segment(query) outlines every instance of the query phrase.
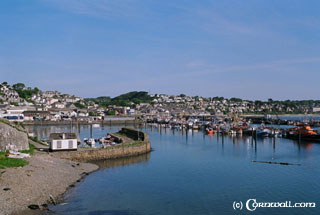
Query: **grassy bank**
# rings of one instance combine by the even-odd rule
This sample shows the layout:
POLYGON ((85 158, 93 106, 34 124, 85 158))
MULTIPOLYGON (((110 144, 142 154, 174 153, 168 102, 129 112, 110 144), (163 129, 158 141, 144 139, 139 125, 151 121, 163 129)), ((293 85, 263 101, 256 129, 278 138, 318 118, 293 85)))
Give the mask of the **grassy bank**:
POLYGON ((8 152, 0 152, 0 169, 4 169, 6 167, 20 167, 24 166, 28 164, 28 161, 21 159, 11 158, 7 157, 8 152))
MULTIPOLYGON (((0 169, 4 169, 6 167, 22 167, 28 164, 28 161, 22 159, 10 158, 8 156, 9 152, 7 151, 5 152, 0 152, 0 169)), ((33 154, 35 149, 35 146, 31 144, 29 144, 29 150, 24 150, 19 152, 30 154, 33 154)))
POLYGON ((0 169, 4 169, 6 167, 22 167, 28 164, 28 161, 20 159, 6 157, 4 156, 0 156, 0 169))

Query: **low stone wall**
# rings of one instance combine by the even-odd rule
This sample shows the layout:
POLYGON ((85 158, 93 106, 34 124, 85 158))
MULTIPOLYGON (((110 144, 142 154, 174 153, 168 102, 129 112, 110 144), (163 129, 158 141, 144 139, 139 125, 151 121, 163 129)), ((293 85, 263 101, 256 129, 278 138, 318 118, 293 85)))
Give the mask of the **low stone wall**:
POLYGON ((120 132, 118 133, 126 135, 128 137, 134 140, 149 141, 149 139, 148 134, 142 131, 137 130, 130 128, 122 128, 120 132))
POLYGON ((147 153, 151 151, 151 146, 149 141, 145 142, 139 142, 132 144, 121 144, 114 146, 106 148, 100 149, 79 149, 78 151, 66 152, 57 152, 53 153, 55 157, 56 156, 63 159, 67 159, 80 162, 87 161, 101 160, 117 158, 125 157, 147 153))

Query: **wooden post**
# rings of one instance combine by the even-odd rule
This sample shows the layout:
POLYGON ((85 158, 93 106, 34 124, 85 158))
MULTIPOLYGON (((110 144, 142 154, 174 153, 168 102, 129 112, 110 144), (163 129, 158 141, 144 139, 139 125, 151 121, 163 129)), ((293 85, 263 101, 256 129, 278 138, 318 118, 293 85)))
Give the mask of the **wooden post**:
POLYGON ((299 145, 301 142, 301 130, 299 128, 299 145))
POLYGON ((257 152, 257 142, 255 138, 255 152, 257 152))
POLYGON ((224 144, 224 132, 222 132, 222 144, 224 144))
POLYGON ((189 130, 185 129, 186 137, 186 142, 188 142, 188 131, 189 130))

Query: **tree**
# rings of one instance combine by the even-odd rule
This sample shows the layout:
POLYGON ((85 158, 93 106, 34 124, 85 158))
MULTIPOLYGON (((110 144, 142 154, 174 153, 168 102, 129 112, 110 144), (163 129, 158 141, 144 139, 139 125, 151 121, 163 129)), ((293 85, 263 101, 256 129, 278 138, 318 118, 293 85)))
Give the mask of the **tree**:
POLYGON ((108 115, 115 115, 115 110, 110 110, 105 114, 108 115))
POLYGON ((233 97, 233 98, 230 99, 230 101, 235 102, 242 102, 242 99, 233 97))
POLYGON ((25 84, 21 83, 18 83, 13 85, 13 89, 17 91, 18 90, 23 90, 25 88, 25 84))
POLYGON ((34 89, 34 93, 37 94, 38 94, 40 90, 36 87, 34 89))
POLYGON ((77 102, 73 104, 78 108, 83 109, 84 109, 87 107, 79 102, 77 102))

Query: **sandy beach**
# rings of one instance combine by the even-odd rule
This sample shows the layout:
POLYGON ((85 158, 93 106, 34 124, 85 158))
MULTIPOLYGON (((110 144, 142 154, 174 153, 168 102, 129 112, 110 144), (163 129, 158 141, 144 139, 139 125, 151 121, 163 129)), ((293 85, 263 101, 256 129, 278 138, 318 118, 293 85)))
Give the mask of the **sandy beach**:
POLYGON ((27 159, 29 161, 29 165, 17 168, 8 168, 0 170, 0 215, 15 214, 34 214, 41 213, 41 211, 46 209, 46 204, 59 203, 62 199, 62 195, 75 183, 90 173, 98 169, 98 166, 94 164, 75 162, 54 157, 47 153, 43 152, 37 152, 32 157, 27 159), (27 207, 31 205, 37 205, 41 208, 37 210, 31 210, 27 207))

